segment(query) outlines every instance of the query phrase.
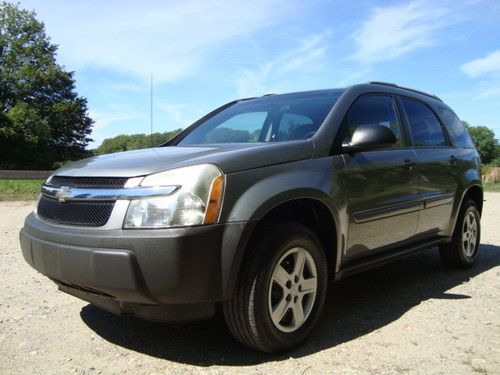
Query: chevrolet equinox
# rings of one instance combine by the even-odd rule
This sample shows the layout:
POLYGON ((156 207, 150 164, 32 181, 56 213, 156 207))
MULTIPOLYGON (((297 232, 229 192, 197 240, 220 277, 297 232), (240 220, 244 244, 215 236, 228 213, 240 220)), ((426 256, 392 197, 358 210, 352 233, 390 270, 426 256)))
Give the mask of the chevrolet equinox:
POLYGON ((213 111, 159 147, 94 157, 65 165, 45 181, 35 211, 27 217, 19 238, 24 258, 34 268, 55 282, 60 290, 118 314, 126 314, 157 321, 196 320, 212 316, 220 305, 231 334, 245 345, 267 352, 285 352, 302 342, 311 331, 321 313, 329 280, 335 281, 352 274, 408 255, 419 250, 437 245, 443 263, 460 267, 472 266, 479 254, 480 218, 483 202, 479 156, 464 126, 452 109, 434 95, 380 81, 344 88, 276 95, 236 100, 213 111))

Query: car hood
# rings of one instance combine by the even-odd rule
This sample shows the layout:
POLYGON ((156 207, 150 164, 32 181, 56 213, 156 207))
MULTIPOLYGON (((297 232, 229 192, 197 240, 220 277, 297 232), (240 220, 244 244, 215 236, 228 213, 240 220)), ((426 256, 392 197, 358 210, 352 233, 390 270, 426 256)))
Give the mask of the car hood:
POLYGON ((67 164, 58 170, 54 174, 62 176, 90 176, 101 177, 105 176, 122 177, 129 177, 140 176, 175 168, 204 163, 211 163, 216 165, 226 173, 231 173, 249 169, 307 159, 312 157, 314 146, 309 140, 278 143, 230 144, 218 145, 188 146, 173 146, 153 148, 117 153, 94 157, 67 164))

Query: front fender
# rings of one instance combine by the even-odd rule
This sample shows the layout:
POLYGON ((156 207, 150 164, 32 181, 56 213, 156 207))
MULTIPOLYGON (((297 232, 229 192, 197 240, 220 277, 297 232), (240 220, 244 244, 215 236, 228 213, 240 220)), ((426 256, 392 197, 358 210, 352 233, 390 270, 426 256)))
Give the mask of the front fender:
POLYGON ((330 158, 310 159, 250 170, 227 175, 227 184, 221 216, 221 222, 244 222, 260 220, 269 210, 287 201, 295 199, 308 198, 316 199, 324 203, 332 209, 336 206, 336 202, 343 194, 340 185, 340 179, 336 177, 336 171, 344 167, 343 159, 339 157, 328 157, 330 158))
POLYGON ((232 296, 246 248, 257 223, 274 208, 289 201, 300 199, 311 199, 319 201, 329 208, 336 224, 338 241, 342 241, 339 234, 345 221, 340 218, 339 207, 345 207, 345 200, 342 189, 339 185, 340 181, 335 175, 336 170, 343 168, 343 160, 337 156, 327 158, 311 159, 240 172, 228 175, 224 203, 221 214, 221 222, 234 222, 247 223, 244 230, 237 236, 233 234, 224 237, 221 260, 224 277, 224 283, 223 287, 228 297, 232 296))

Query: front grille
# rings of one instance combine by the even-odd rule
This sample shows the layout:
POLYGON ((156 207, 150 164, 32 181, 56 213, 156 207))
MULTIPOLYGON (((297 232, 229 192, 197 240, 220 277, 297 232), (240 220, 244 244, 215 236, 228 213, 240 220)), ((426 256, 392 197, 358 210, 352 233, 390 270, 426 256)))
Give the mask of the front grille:
POLYGON ((108 189, 119 188, 123 188, 128 179, 127 177, 79 177, 57 176, 53 176, 49 184, 50 186, 59 187, 65 186, 69 187, 80 188, 91 188, 108 189))
POLYGON ((97 227, 105 225, 109 219, 115 203, 114 201, 69 201, 65 203, 61 203, 56 199, 50 198, 45 196, 41 196, 37 211, 39 216, 50 221, 60 224, 82 226, 88 226, 97 227))

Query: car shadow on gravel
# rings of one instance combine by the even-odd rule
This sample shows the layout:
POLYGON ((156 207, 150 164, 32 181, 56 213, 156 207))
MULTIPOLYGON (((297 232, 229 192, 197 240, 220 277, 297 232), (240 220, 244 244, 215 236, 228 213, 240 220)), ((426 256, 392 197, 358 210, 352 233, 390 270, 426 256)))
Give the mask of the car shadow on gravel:
POLYGON ((350 277, 335 284, 330 288, 322 316, 307 342, 291 353, 277 356, 256 352, 241 345, 232 338, 221 317, 197 323, 173 324, 153 323, 130 317, 118 317, 90 304, 81 309, 81 317, 85 324, 97 334, 109 342, 144 354, 177 362, 199 366, 224 365, 232 366, 251 365, 269 361, 277 361, 305 356, 349 341, 369 333, 396 320, 413 307, 428 299, 447 299, 451 300, 471 298, 467 295, 448 293, 447 291, 500 264, 500 247, 491 245, 482 245, 481 257, 473 268, 465 270, 451 270, 443 267, 440 263, 437 251, 433 249, 419 253, 391 264, 350 277))

